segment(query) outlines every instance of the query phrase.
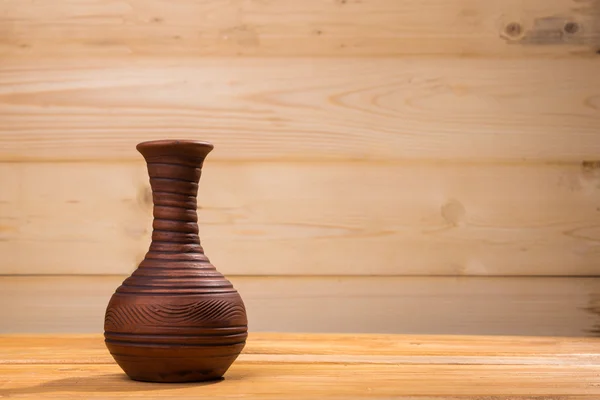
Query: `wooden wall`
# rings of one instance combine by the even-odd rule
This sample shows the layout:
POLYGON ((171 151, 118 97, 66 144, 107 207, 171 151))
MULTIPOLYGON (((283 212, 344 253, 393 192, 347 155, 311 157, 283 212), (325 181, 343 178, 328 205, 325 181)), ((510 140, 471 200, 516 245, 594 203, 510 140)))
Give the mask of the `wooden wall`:
POLYGON ((600 330, 600 0, 302 0, 175 0, 60 0, 41 2, 6 0, 0 3, 0 316, 0 332, 101 332, 104 307, 119 282, 135 269, 148 247, 151 230, 151 200, 145 165, 135 146, 140 141, 163 138, 210 140, 216 147, 206 161, 199 191, 200 234, 209 259, 237 285, 249 308, 250 330, 291 331, 595 335, 600 330))

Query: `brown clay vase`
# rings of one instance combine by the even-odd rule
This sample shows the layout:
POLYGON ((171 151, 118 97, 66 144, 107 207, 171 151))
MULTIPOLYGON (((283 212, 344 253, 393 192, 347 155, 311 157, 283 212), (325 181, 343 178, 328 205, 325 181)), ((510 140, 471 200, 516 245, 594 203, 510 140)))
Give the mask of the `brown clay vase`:
POLYGON ((117 363, 132 380, 156 382, 185 382, 215 380, 222 377, 244 348, 247 336, 247 316, 243 301, 230 282, 210 263, 200 243, 197 219, 197 199, 198 185, 205 157, 214 148, 210 143, 194 141, 161 140, 140 143, 136 147, 146 161, 153 198, 153 225, 152 240, 144 259, 133 273, 115 290, 106 309, 104 328, 105 343, 117 363))

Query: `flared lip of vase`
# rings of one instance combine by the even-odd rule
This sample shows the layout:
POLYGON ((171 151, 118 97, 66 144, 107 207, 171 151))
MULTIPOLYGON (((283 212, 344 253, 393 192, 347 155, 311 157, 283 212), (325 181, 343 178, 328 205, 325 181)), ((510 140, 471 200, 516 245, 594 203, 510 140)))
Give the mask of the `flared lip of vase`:
POLYGON ((213 150, 214 146, 212 143, 206 141, 194 140, 164 139, 140 142, 136 145, 136 149, 146 158, 165 156, 183 156, 203 159, 209 153, 213 150))

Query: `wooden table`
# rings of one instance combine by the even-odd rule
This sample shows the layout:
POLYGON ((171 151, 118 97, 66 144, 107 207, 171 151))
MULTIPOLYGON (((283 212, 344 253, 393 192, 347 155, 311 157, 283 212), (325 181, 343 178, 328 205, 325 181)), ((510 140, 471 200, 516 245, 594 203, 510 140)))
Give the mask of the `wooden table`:
POLYGON ((227 398, 250 399, 377 399, 467 400, 533 399, 537 400, 600 399, 600 338, 483 337, 469 336, 347 335, 303 334, 251 334, 246 349, 221 381, 204 384, 154 384, 131 381, 122 372, 108 353, 100 335, 78 335, 0 336, 0 398, 93 398, 112 399, 129 398, 218 399, 227 398))

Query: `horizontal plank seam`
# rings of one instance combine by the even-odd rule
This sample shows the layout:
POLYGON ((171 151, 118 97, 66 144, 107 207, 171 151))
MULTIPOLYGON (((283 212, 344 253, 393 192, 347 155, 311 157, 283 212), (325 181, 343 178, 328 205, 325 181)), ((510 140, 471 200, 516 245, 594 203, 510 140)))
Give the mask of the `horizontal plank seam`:
MULTIPOLYGON (((486 166, 494 165, 501 166, 577 166, 586 161, 598 161, 600 156, 594 159, 586 158, 579 158, 570 160, 562 159, 538 159, 524 160, 500 159, 483 160, 461 159, 427 159, 423 158, 396 160, 392 159, 354 159, 300 158, 289 157, 283 158, 246 159, 236 158, 224 158, 212 159, 209 164, 204 166, 203 170, 210 170, 212 166, 220 164, 316 164, 338 165, 343 164, 361 164, 392 166, 424 165, 429 166, 473 166, 477 165, 486 166)), ((75 163, 92 164, 113 164, 117 163, 128 164, 138 164, 144 167, 144 161, 133 157, 99 158, 78 159, 45 157, 26 159, 20 159, 0 158, 0 164, 39 164, 50 163, 71 164, 75 163)), ((202 186, 202 180, 199 185, 202 186)), ((172 194, 182 194, 174 193, 168 192, 172 194)))
MULTIPOLYGON (((584 358, 580 359, 576 357, 538 357, 534 355, 530 357, 496 357, 424 356, 406 357, 386 356, 347 356, 343 355, 329 356, 316 356, 312 355, 304 356, 281 354, 274 354, 246 355, 239 355, 238 363, 260 363, 295 364, 345 364, 416 365, 442 365, 465 366, 481 365, 494 366, 532 366, 555 367, 573 366, 584 367, 600 367, 600 361, 598 356, 594 357, 589 360, 584 358)), ((69 361, 65 363, 60 360, 55 361, 15 360, 0 360, 0 365, 54 365, 65 364, 110 365, 116 363, 110 360, 102 361, 85 361, 77 362, 77 360, 69 361)))
MULTIPOLYGON (((442 278, 446 279, 450 278, 461 279, 465 278, 474 279, 490 279, 507 278, 531 279, 546 278, 561 279, 600 279, 600 275, 507 275, 445 275, 441 274, 421 275, 321 275, 308 274, 306 275, 288 274, 267 274, 261 275, 239 274, 224 273, 227 277, 238 278, 250 278, 261 279, 266 278, 285 279, 283 278, 296 279, 302 278, 311 279, 336 279, 340 278, 347 279, 361 279, 370 278, 374 279, 383 278, 407 279, 418 278, 442 278)), ((42 273, 38 274, 18 273, 11 274, 1 273, 0 277, 27 278, 37 277, 41 278, 66 277, 77 277, 84 278, 101 277, 124 278, 130 276, 127 274, 65 274, 64 273, 56 274, 42 273)), ((178 262, 187 262, 194 263, 203 261, 190 259, 191 260, 168 260, 178 262)), ((149 259, 162 261, 163 259, 149 259)), ((192 254, 200 254, 198 253, 189 253, 192 254)))

